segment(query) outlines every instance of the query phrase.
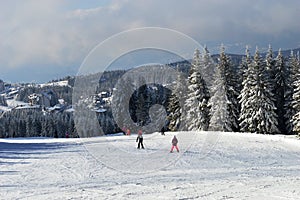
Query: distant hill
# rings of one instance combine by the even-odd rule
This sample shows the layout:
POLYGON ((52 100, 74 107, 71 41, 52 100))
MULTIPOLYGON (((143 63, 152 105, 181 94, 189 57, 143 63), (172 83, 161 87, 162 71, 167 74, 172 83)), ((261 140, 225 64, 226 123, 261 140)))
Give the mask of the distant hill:
MULTIPOLYGON (((283 50, 281 51, 283 56, 286 57, 290 56, 291 50, 283 50)), ((296 54, 299 52, 300 52, 300 48, 295 48, 297 49, 292 49, 295 55, 296 54)), ((274 51, 274 52, 275 57, 278 53, 278 51, 274 51)))

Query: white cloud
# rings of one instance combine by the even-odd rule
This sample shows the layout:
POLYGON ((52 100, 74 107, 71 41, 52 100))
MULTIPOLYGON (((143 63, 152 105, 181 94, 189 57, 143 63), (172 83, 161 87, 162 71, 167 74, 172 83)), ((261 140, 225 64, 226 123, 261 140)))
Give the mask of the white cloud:
POLYGON ((163 1, 155 0, 150 1, 140 0, 129 0, 111 1, 104 4, 99 2, 99 6, 88 7, 88 1, 85 8, 71 6, 72 0, 45 0, 41 1, 33 0, 15 0, 11 1, 2 1, 0 8, 0 69, 4 67, 19 68, 37 64, 41 68, 50 64, 61 66, 79 65, 88 52, 96 45, 110 36, 124 30, 146 26, 156 26, 174 29, 182 32, 194 38, 202 44, 211 41, 230 43, 242 43, 256 45, 274 44, 273 46, 286 45, 281 48, 290 48, 299 44, 298 36, 300 32, 298 20, 300 16, 300 2, 296 0, 282 1, 276 0, 272 1, 228 0, 221 1, 217 0, 199 0, 181 1, 167 0, 163 1))

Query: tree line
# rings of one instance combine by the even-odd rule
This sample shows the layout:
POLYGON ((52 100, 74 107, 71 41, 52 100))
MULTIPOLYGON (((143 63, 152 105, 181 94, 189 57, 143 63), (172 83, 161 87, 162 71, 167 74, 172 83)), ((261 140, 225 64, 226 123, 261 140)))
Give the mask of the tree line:
MULTIPOLYGON (((233 65, 230 57, 225 54, 225 49, 222 45, 218 60, 215 64, 213 75, 209 75, 213 81, 208 83, 204 69, 213 64, 213 60, 209 58, 209 52, 206 47, 202 54, 196 49, 187 81, 188 87, 184 107, 178 109, 178 102, 176 103, 176 98, 171 98, 168 109, 169 113, 168 119, 170 120, 169 127, 170 130, 195 130, 199 131, 203 130, 222 131, 247 132, 266 134, 298 134, 300 130, 300 71, 299 53, 295 54, 292 50, 289 57, 285 58, 279 50, 275 58, 271 45, 265 57, 262 57, 257 47, 254 56, 251 56, 248 47, 241 63, 237 66, 233 65)), ((179 84, 176 90, 180 92, 181 89, 179 84)))
POLYGON ((39 109, 17 109, 4 113, 0 120, 0 138, 15 137, 52 137, 57 138, 66 137, 66 133, 71 137, 78 137, 76 129, 74 123, 73 114, 68 112, 58 113, 49 113, 43 112, 39 109))
MULTIPOLYGON (((225 53, 225 49, 222 45, 217 61, 213 60, 206 46, 202 52, 195 50, 193 58, 189 65, 187 62, 179 63, 177 68, 187 74, 183 76, 179 74, 171 90, 165 88, 161 85, 148 85, 142 77, 135 81, 135 76, 128 76, 117 90, 113 92, 112 104, 105 106, 106 112, 96 114, 98 122, 102 129, 104 134, 120 132, 123 126, 133 123, 145 126, 151 123, 159 124, 156 131, 162 126, 171 131, 204 131, 208 130, 217 131, 252 132, 266 134, 298 134, 300 130, 300 66, 299 55, 291 51, 290 57, 283 57, 281 50, 275 57, 271 45, 264 57, 257 48, 253 57, 247 47, 241 63, 237 64, 225 53), (150 115, 151 106, 160 104, 165 110, 159 109, 150 115), (128 115, 120 115, 120 113, 128 113, 128 115), (113 112, 119 113, 113 117, 113 112)), ((75 124, 81 124, 74 119, 73 113, 65 112, 48 113, 40 109, 14 109, 9 112, 5 112, 0 119, 0 137, 31 137, 35 136, 50 137, 65 137, 66 132, 71 137, 83 136, 87 137, 95 135, 94 125, 82 123, 81 131, 77 131, 75 124), (84 132, 81 136, 79 132, 84 132)), ((110 92, 126 71, 106 72, 99 80, 99 75, 95 76, 96 80, 98 76, 99 85, 95 88, 96 93, 105 90, 110 92)), ((66 98, 70 103, 72 87, 54 88, 57 96, 53 105, 57 102, 57 98, 66 98)), ((27 96, 32 93, 38 93, 42 89, 29 87, 21 91, 17 99, 26 101, 27 96)), ((147 71, 147 73, 153 73, 153 77, 161 79, 168 79, 166 74, 158 74, 147 71)), ((86 84, 90 84, 90 79, 86 77, 79 77, 86 80, 86 84)), ((86 107, 87 112, 93 112, 88 105, 81 105, 86 107)))

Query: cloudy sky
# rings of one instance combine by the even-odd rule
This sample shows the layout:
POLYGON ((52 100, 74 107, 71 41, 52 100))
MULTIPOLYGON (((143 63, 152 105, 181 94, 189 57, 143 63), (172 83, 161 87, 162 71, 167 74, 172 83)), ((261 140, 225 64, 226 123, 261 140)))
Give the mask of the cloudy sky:
POLYGON ((130 29, 144 27, 160 27, 174 29, 191 37, 203 45, 206 44, 212 52, 217 52, 217 46, 223 42, 227 48, 227 52, 234 53, 243 52, 245 45, 249 45, 253 48, 258 45, 262 50, 271 43, 275 50, 279 48, 286 49, 296 48, 300 46, 300 1, 296 0, 242 0, 156 0, 110 0, 0 0, 0 79, 11 82, 25 82, 32 81, 39 82, 76 74, 82 62, 88 53, 98 44, 114 34, 130 29))

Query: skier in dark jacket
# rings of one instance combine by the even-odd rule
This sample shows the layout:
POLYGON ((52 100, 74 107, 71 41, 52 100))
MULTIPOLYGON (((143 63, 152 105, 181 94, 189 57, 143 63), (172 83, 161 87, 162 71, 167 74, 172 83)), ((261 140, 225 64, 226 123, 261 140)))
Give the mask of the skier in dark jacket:
POLYGON ((136 142, 138 142, 138 147, 137 147, 139 150, 141 145, 142 149, 144 149, 143 141, 143 137, 142 132, 143 131, 139 130, 137 140, 136 138, 136 142))
POLYGON ((165 127, 162 127, 161 132, 160 130, 161 134, 161 135, 165 135, 165 127))
POLYGON ((170 153, 172 153, 174 148, 175 147, 178 153, 179 151, 178 146, 177 145, 178 141, 175 135, 172 140, 172 147, 170 151, 170 153))

